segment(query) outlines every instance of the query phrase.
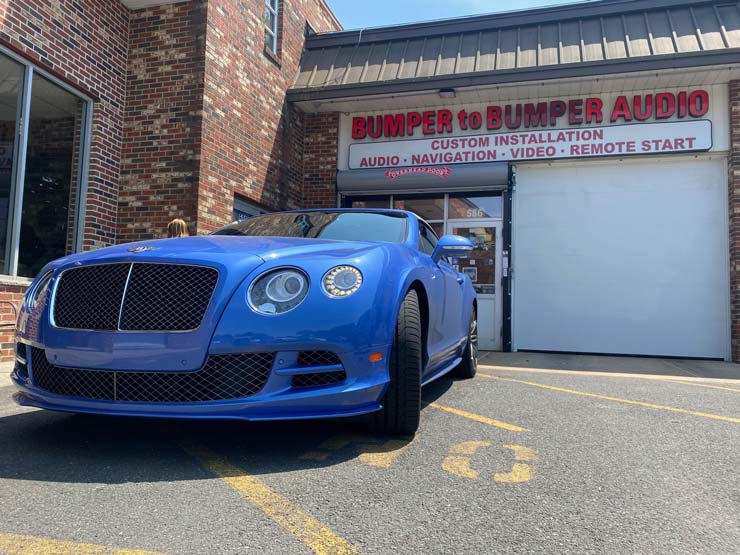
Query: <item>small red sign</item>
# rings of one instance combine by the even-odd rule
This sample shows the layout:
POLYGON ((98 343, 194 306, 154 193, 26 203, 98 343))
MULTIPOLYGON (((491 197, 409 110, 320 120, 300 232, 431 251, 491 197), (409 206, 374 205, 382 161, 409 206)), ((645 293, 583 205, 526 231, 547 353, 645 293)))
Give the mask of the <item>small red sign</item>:
POLYGON ((442 178, 447 178, 452 172, 452 168, 448 167, 410 167, 406 168, 389 169, 385 171, 385 177, 388 179, 396 179, 403 176, 413 174, 420 174, 420 173, 432 175, 442 178))

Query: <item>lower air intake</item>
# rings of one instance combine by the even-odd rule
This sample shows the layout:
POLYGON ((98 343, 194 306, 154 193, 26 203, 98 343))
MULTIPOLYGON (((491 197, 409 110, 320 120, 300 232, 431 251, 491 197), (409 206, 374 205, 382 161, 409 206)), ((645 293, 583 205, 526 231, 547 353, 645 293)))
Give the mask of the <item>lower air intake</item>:
POLYGON ((37 387, 54 394, 96 400, 160 403, 189 403, 244 398, 258 393, 267 383, 275 353, 250 353, 210 356, 201 370, 190 372, 141 372, 93 370, 59 367, 49 363, 43 350, 31 348, 31 368, 33 381, 37 387))
POLYGON ((293 388, 304 388, 330 385, 342 382, 346 380, 346 373, 343 371, 331 372, 324 372, 296 375, 292 377, 291 384, 293 388))
MULTIPOLYGON (((339 368, 335 371, 319 371, 312 373, 294 375, 291 380, 292 387, 297 388, 303 388, 324 386, 336 384, 345 381, 347 377, 346 372, 339 368)), ((301 351, 298 356, 296 366, 303 368, 330 366, 341 366, 341 361, 335 353, 328 351, 301 351)))

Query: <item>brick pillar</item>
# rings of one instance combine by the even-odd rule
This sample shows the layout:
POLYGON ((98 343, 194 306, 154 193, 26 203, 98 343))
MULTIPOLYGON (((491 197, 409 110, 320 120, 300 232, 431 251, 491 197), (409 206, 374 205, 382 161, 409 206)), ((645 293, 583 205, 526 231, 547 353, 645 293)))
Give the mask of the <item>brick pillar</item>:
POLYGON ((320 208, 336 206, 337 200, 336 180, 338 149, 338 137, 339 113, 319 113, 305 115, 303 168, 304 172, 303 185, 303 203, 305 208, 320 208))
POLYGON ((130 19, 129 48, 120 187, 118 202, 118 243, 164 237, 168 222, 175 218, 184 218, 193 232, 196 228, 203 119, 202 115, 207 4, 204 0, 192 0, 131 11, 130 19))
POLYGON ((731 130, 731 135, 729 159, 729 175, 728 190, 729 194, 730 274, 731 334, 732 360, 740 363, 740 81, 734 81, 729 84, 729 91, 731 130))

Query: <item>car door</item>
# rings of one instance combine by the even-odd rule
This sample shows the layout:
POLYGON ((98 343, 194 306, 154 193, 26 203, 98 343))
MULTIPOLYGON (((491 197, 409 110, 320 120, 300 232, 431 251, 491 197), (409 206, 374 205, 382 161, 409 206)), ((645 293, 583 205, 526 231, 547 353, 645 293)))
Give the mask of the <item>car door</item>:
POLYGON ((429 257, 429 261, 433 274, 442 283, 437 287, 438 295, 429 299, 430 305, 435 304, 434 317, 430 306, 430 335, 434 331, 434 341, 430 339, 429 344, 430 370, 433 370, 454 356, 461 337, 464 333, 462 324, 463 316, 462 302, 463 294, 463 282, 462 277, 445 259, 441 259, 437 264, 430 258, 438 241, 438 237, 432 228, 424 222, 420 222, 420 238, 419 247, 421 252, 429 257))

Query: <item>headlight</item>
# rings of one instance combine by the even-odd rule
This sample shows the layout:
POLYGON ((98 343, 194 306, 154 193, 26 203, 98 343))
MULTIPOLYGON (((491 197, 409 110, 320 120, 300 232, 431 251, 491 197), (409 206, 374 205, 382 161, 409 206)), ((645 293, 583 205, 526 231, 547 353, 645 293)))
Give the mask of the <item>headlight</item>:
POLYGON ((307 295, 309 287, 308 277, 301 270, 290 268, 282 268, 265 273, 256 279, 249 288, 248 295, 248 301, 253 310, 262 314, 274 315, 287 312, 298 306, 307 295))
POLYGON ((350 266, 339 266, 332 269, 324 275, 322 286, 325 292, 332 297, 345 297, 350 295, 357 291, 361 286, 363 281, 362 273, 357 268, 350 266))
POLYGON ((41 277, 27 293, 25 303, 26 312, 32 312, 36 309, 40 299, 42 299, 47 291, 53 275, 53 271, 49 271, 41 277))

